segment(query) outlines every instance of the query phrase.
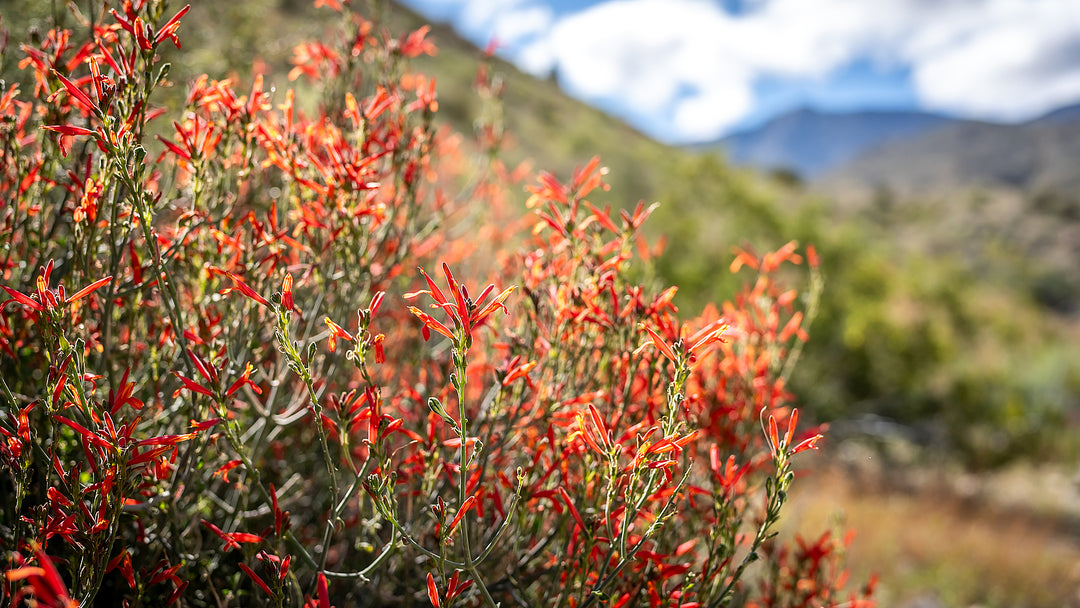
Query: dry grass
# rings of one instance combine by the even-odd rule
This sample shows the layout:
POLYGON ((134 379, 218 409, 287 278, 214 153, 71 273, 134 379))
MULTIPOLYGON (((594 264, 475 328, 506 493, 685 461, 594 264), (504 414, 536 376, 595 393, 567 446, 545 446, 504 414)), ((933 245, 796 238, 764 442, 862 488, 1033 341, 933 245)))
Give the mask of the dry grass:
POLYGON ((965 496, 949 483, 883 483, 884 475, 862 472, 855 474, 837 468, 813 473, 797 482, 787 516, 786 529, 813 536, 838 522, 859 532, 847 555, 855 580, 864 580, 874 571, 880 576, 878 603, 884 607, 1034 607, 1059 608, 1080 606, 1080 529, 1061 518, 1052 518, 1014 506, 992 505, 982 492, 965 496))

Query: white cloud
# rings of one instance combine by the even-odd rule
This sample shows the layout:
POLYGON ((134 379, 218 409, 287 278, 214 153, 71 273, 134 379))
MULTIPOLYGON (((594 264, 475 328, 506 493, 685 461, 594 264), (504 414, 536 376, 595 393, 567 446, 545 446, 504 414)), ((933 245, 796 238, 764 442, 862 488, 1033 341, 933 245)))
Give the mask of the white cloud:
POLYGON ((510 53, 511 57, 525 64, 532 73, 541 73, 557 65, 561 82, 572 93, 591 101, 621 107, 626 116, 660 139, 673 142, 700 141, 718 137, 752 109, 754 82, 761 76, 813 79, 822 78, 849 62, 882 36, 881 28, 866 28, 881 11, 877 4, 861 0, 776 0, 760 3, 758 9, 741 18, 730 15, 714 3, 702 0, 620 0, 605 2, 555 21, 549 33, 510 53))
POLYGON ((530 36, 540 29, 549 25, 553 16, 550 8, 538 0, 402 0, 407 4, 416 9, 444 19, 448 18, 462 34, 484 46, 494 37, 504 42, 530 36), (530 24, 530 20, 536 20, 535 26, 530 24))
POLYGON ((706 93, 695 95, 678 101, 672 118, 673 136, 671 140, 693 142, 712 140, 722 134, 727 127, 736 122, 749 111, 753 101, 749 88, 733 86, 706 93))
POLYGON ((1073 2, 1032 2, 996 1, 987 3, 973 20, 978 25, 958 24, 958 34, 951 37, 935 31, 936 44, 911 45, 907 50, 913 65, 913 81, 919 96, 928 108, 986 119, 1011 121, 1027 119, 1080 99, 1080 6, 1073 2))
MULTIPOLYGON (((909 68, 916 95, 926 108, 986 119, 1021 120, 1080 98, 1080 3, 1076 0, 756 0, 744 14, 734 17, 710 0, 618 0, 597 3, 577 12, 555 16, 541 0, 472 0, 463 4, 458 23, 466 32, 494 34, 504 43, 507 55, 533 74, 544 74, 557 67, 560 80, 572 94, 615 109, 659 139, 676 142, 716 138, 753 108, 753 84, 761 77, 822 81, 859 59, 891 69, 909 68)), ((426 0, 442 5, 451 0, 426 0)))
POLYGON ((550 7, 535 5, 521 7, 520 10, 510 11, 498 14, 494 21, 494 31, 496 39, 512 41, 520 40, 538 35, 550 29, 553 19, 553 13, 550 7))
POLYGON ((637 124, 651 124, 650 134, 667 141, 703 140, 716 137, 750 108, 752 74, 741 61, 726 59, 732 55, 722 32, 731 28, 732 21, 723 11, 706 2, 694 0, 625 0, 601 4, 557 20, 547 35, 525 45, 511 56, 523 59, 533 72, 542 72, 544 65, 557 66, 560 81, 570 92, 589 100, 615 102, 637 124))
POLYGON ((515 48, 510 59, 521 69, 540 78, 546 78, 551 72, 555 64, 554 57, 547 38, 541 38, 530 41, 523 46, 515 48))

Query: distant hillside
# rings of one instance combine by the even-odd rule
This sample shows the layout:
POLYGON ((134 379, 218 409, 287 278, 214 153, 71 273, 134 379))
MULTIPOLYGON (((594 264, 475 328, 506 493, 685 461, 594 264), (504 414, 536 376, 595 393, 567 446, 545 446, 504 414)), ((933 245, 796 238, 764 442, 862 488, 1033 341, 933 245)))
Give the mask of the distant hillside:
POLYGON ((1080 105, 1060 109, 1035 120, 1017 125, 1005 125, 974 122, 954 123, 900 140, 885 142, 848 163, 828 173, 821 181, 829 191, 843 186, 854 187, 887 188, 900 195, 919 195, 934 192, 966 190, 975 187, 987 188, 1004 187, 1027 192, 1072 195, 1080 190, 1080 105))
POLYGON ((1010 266, 1022 268, 1014 282, 1027 282, 1030 295, 1041 304, 1057 312, 1074 315, 1080 312, 1080 169, 1080 105, 1063 108, 1021 125, 1007 125, 961 121, 904 139, 885 143, 819 178, 812 186, 837 208, 889 227, 890 237, 910 250, 959 255, 977 276, 1008 275, 1001 270, 1010 266))
POLYGON ((871 148, 927 132, 954 121, 946 117, 928 113, 893 111, 872 111, 848 113, 826 113, 811 109, 801 109, 783 115, 758 128, 726 137, 719 142, 703 148, 719 148, 724 150, 732 163, 763 169, 778 169, 789 170, 806 179, 813 179, 854 159, 871 148))

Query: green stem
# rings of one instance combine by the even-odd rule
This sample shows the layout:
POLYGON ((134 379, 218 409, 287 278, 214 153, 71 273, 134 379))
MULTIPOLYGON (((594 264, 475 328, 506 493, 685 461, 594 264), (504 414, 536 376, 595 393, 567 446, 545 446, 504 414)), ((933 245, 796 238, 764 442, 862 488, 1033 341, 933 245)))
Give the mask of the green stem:
POLYGON ((792 476, 791 470, 786 458, 781 457, 777 462, 777 471, 775 477, 767 480, 767 499, 765 520, 760 525, 750 548, 739 564, 732 576, 714 602, 709 604, 709 608, 719 608, 727 605, 735 591, 735 586, 748 566, 759 558, 757 551, 766 540, 771 537, 770 530, 779 521, 779 513, 785 501, 792 476))
MULTIPOLYGON (((460 446, 459 450, 458 509, 462 508, 467 498, 468 463, 467 454, 468 423, 465 400, 465 391, 467 367, 466 361, 467 343, 467 337, 463 337, 455 347, 456 379, 455 386, 458 399, 459 412, 460 446)), ((465 568, 473 578, 483 597, 486 605, 490 608, 497 608, 498 604, 494 601, 481 577, 472 553, 466 515, 460 523, 465 568)))

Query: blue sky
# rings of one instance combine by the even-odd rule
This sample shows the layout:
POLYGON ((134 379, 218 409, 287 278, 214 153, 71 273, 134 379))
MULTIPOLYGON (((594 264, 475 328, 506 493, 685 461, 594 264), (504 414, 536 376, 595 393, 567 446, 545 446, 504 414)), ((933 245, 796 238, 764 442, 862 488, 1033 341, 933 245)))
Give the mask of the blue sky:
POLYGON ((859 109, 918 109, 969 118, 1005 122, 1023 121, 1080 100, 1080 0, 402 0, 433 20, 449 22, 463 35, 483 47, 493 38, 500 42, 500 55, 541 78, 555 72, 565 91, 620 117, 659 140, 678 144, 712 140, 739 129, 755 126, 779 113, 802 106, 835 111, 859 109))

